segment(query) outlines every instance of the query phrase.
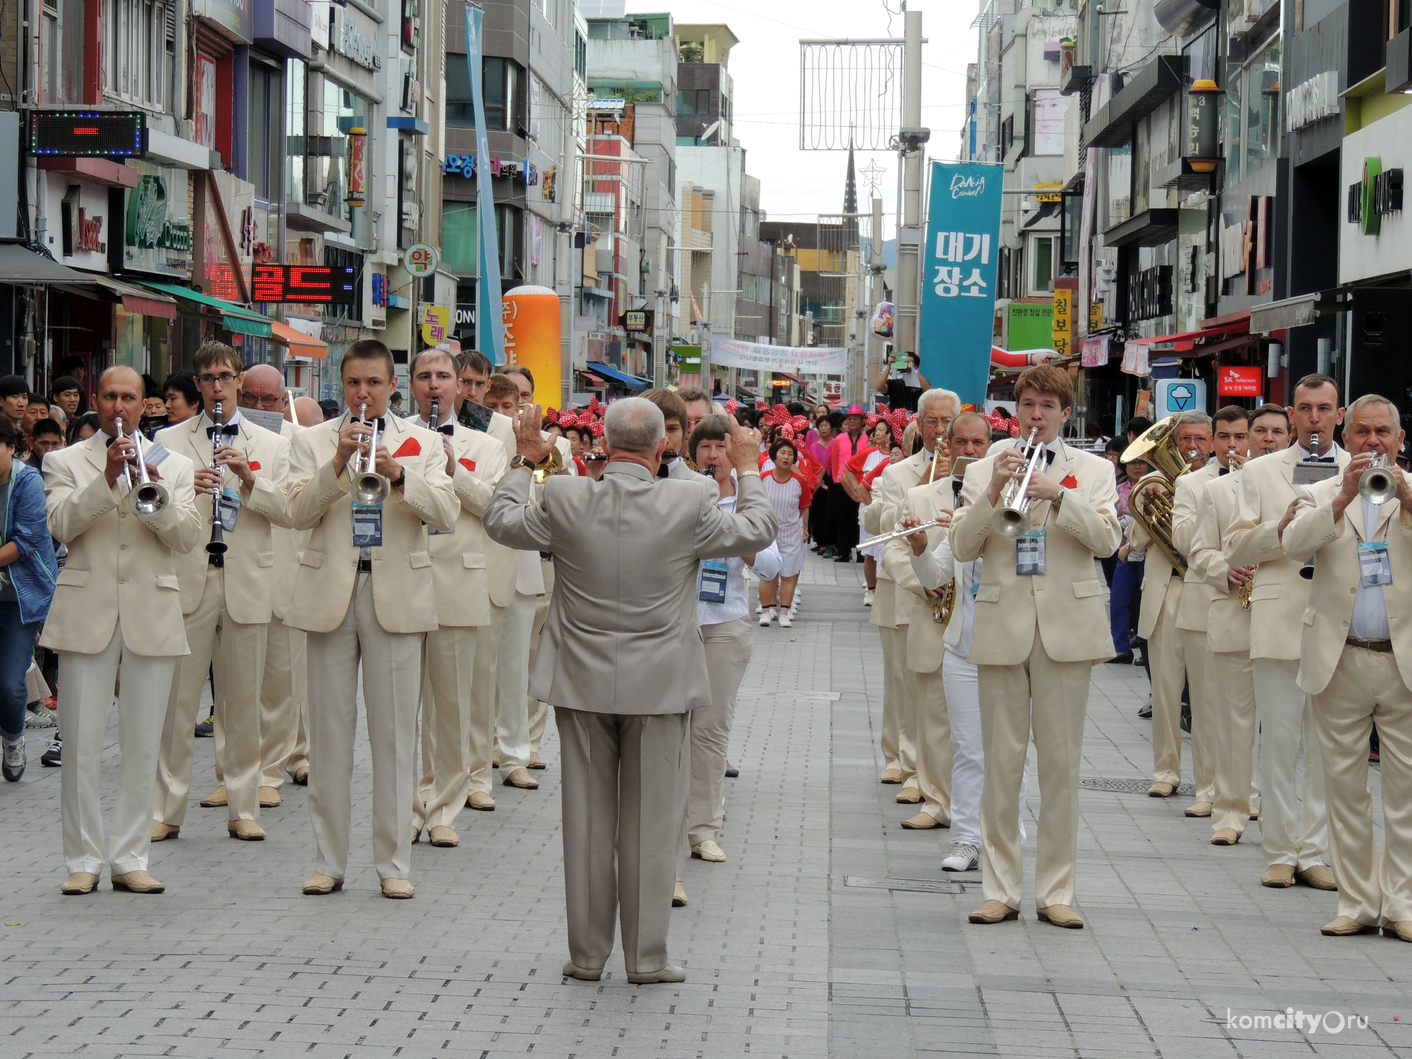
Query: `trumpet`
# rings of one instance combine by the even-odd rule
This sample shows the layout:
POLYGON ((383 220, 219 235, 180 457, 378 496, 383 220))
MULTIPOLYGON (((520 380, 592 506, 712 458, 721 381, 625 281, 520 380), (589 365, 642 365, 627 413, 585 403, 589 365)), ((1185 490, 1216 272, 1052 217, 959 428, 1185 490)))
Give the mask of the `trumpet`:
POLYGON ((1022 451, 1026 461, 1024 475, 1013 477, 1002 495, 1001 505, 992 516, 991 525, 996 532, 1009 539, 1018 539, 1026 531, 1031 500, 1025 494, 1046 448, 1037 441, 1038 429, 1033 427, 1022 451))
MULTIPOLYGON (((220 517, 221 489, 218 481, 216 492, 213 496, 213 508, 210 538, 206 547, 206 552, 211 555, 223 555, 228 549, 223 539, 223 524, 220 517)), ((223 435, 220 428, 224 427, 224 418, 222 402, 214 401, 213 418, 218 431, 212 438, 213 455, 212 460, 212 469, 220 473, 221 466, 215 455, 216 450, 223 441, 223 435)))
MULTIPOLYGON (((131 463, 125 466, 124 471, 125 480, 133 496, 132 505, 138 515, 153 515, 160 511, 168 502, 168 493, 165 487, 158 482, 151 479, 146 463, 141 432, 137 431, 131 435, 136 450, 134 458, 138 469, 136 485, 134 482, 131 463)), ((117 436, 121 440, 124 436, 122 417, 117 417, 115 421, 117 436)))
MULTIPOLYGON (((386 498, 390 489, 390 484, 386 478, 375 470, 378 429, 374 421, 365 452, 361 447, 355 450, 350 468, 353 486, 353 496, 357 503, 368 506, 381 504, 386 498)), ((366 422, 366 403, 361 403, 358 420, 366 422)))
POLYGON ((1379 452, 1374 457, 1369 467, 1360 478, 1359 493, 1363 501, 1377 505, 1385 503, 1393 498, 1397 492, 1397 482, 1386 455, 1379 452))
POLYGON ((913 527, 897 530, 871 538, 866 542, 867 546, 884 544, 890 541, 907 537, 919 532, 923 532, 929 529, 950 526, 950 519, 949 514, 946 519, 938 518, 924 521, 913 527))

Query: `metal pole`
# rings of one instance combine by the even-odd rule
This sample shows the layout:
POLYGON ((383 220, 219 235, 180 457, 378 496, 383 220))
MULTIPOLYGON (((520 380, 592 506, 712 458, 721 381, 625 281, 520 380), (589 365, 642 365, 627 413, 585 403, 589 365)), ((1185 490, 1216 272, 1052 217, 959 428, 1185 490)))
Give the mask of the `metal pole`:
POLYGON ((922 144, 927 136, 921 125, 922 45, 922 16, 920 11, 907 10, 905 14, 904 39, 904 111, 901 138, 903 149, 903 224, 898 241, 898 289, 896 293, 896 338, 893 351, 898 355, 917 351, 917 336, 921 227, 922 144))
MULTIPOLYGON (((875 195, 871 200, 872 214, 872 231, 870 243, 868 311, 872 309, 881 299, 883 208, 883 202, 880 196, 875 195)), ((882 368, 882 338, 869 328, 863 337, 867 354, 865 360, 865 386, 871 387, 876 375, 882 368)))
POLYGON ((653 365, 653 384, 656 389, 665 388, 667 379, 667 360, 670 336, 666 318, 668 287, 667 257, 668 237, 665 229, 659 229, 658 248, 658 281, 654 292, 656 296, 654 320, 653 365))

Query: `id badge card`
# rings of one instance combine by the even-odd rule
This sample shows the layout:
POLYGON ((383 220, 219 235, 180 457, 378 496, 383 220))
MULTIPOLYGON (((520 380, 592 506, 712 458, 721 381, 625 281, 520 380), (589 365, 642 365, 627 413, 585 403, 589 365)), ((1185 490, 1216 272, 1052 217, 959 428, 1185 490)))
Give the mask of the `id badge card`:
POLYGON ((366 505, 355 502, 352 505, 352 544, 358 548, 382 546, 383 541, 382 504, 366 505))
POLYGON ((1374 541, 1358 544, 1358 551, 1361 576, 1360 587, 1367 588, 1393 584, 1387 541, 1374 541))
POLYGON ((241 507, 241 500, 239 491, 223 486, 218 504, 219 517, 224 532, 233 532, 236 527, 241 507))
POLYGON ((704 560, 700 566, 698 601, 707 603, 722 604, 726 601, 726 590, 729 568, 728 562, 721 560, 704 560))
POLYGON ((1044 575, 1046 571, 1046 530, 1031 530, 1024 533, 1017 541, 1016 564, 1016 573, 1020 576, 1044 575))

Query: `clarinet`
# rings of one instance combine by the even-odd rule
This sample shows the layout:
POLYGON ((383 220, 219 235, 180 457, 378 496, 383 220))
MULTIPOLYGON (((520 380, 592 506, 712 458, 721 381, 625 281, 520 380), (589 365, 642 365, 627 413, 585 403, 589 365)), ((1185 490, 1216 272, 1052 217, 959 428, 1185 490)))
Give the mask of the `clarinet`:
POLYGON ((433 431, 438 431, 439 423, 439 399, 434 397, 431 401, 428 414, 429 424, 429 429, 433 431))
MULTIPOLYGON (((220 515, 221 491, 219 483, 213 499, 213 515, 210 540, 206 546, 207 553, 211 555, 222 555, 229 549, 223 538, 223 526, 220 515)), ((221 401, 215 401, 213 416, 217 431, 212 439, 213 457, 212 469, 220 472, 220 465, 214 456, 219 443, 223 445, 223 435, 224 417, 221 401)))

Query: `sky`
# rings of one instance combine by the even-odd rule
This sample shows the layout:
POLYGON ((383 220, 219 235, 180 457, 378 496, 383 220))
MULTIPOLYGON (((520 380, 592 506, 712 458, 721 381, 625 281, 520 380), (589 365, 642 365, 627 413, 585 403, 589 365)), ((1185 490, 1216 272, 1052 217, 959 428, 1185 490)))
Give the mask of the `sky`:
MULTIPOLYGON (((677 23, 725 23, 741 42, 731 50, 727 68, 735 83, 734 136, 746 150, 746 171, 761 180, 761 204, 768 220, 796 220, 842 210, 847 158, 846 151, 799 151, 800 38, 902 38, 901 0, 786 0, 717 2, 713 0, 628 0, 628 13, 669 10, 677 23)), ((976 60, 977 31, 969 26, 981 5, 975 0, 913 0, 912 9, 923 13, 923 63, 922 124, 932 130, 927 152, 929 158, 955 159, 962 117, 966 64, 976 60)), ((898 158, 894 153, 857 153, 856 164, 860 171, 872 161, 887 171, 880 178, 889 235, 896 203, 898 158)), ((859 207, 866 210, 867 192, 859 180, 859 207)))

